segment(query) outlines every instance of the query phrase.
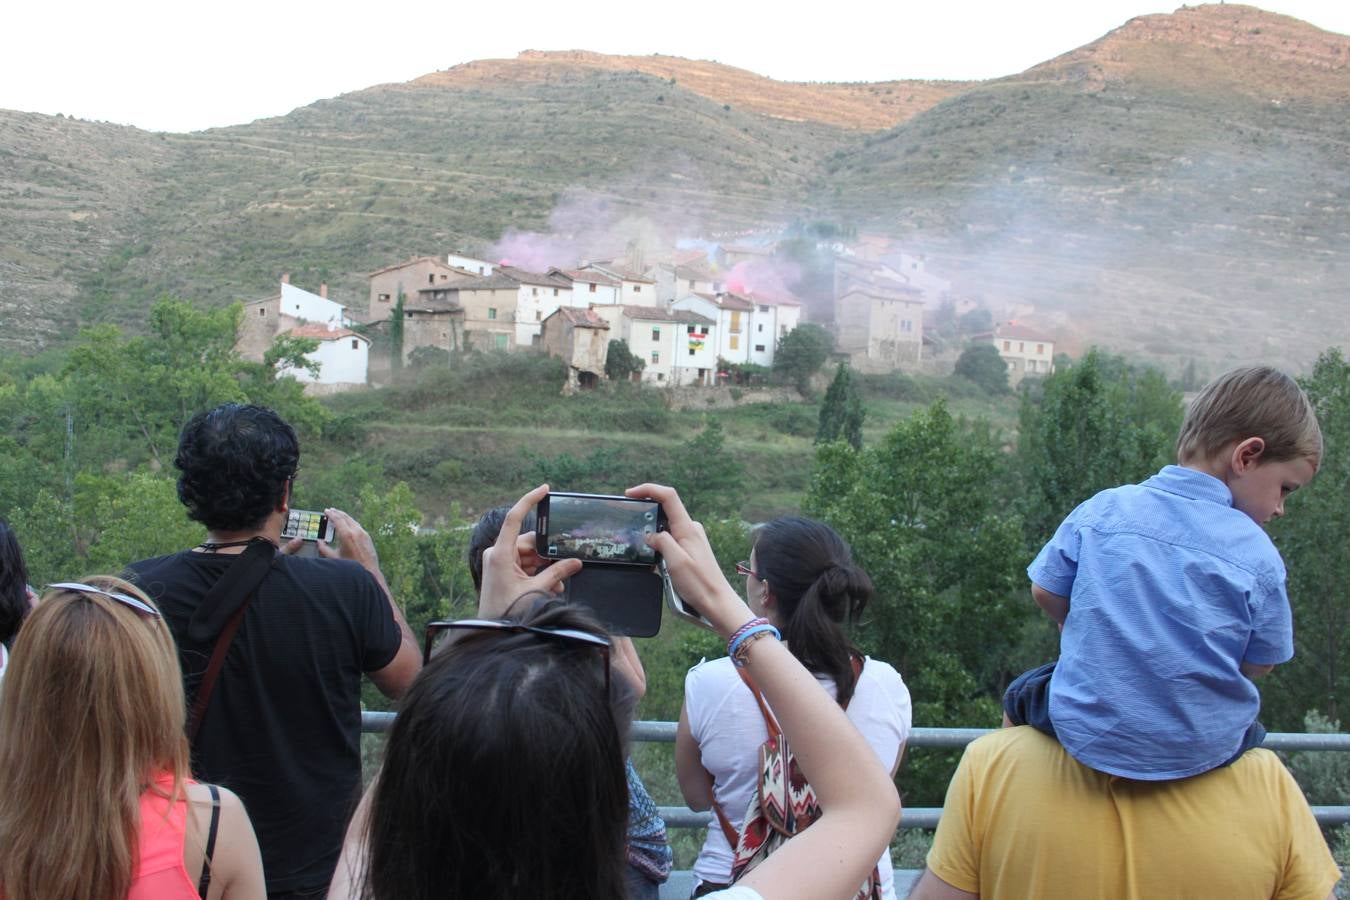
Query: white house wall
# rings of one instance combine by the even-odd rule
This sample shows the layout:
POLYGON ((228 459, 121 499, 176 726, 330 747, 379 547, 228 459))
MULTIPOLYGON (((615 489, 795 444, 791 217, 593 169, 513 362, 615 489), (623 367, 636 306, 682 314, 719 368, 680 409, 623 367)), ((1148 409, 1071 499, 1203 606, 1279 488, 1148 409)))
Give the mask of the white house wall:
POLYGON ((367 380, 369 353, 369 342, 359 337, 346 336, 332 340, 321 340, 317 349, 305 357, 319 363, 319 374, 314 376, 304 369, 287 369, 280 374, 293 376, 297 381, 324 384, 365 384, 367 380))
POLYGON ((288 283, 281 283, 280 314, 314 323, 340 325, 344 323, 344 307, 340 304, 299 288, 288 283))

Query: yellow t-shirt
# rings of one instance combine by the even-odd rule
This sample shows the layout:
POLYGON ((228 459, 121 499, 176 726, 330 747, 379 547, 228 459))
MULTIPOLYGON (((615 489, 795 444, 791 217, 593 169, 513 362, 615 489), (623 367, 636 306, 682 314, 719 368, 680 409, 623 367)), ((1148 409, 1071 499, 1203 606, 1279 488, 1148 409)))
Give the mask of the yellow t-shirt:
POLYGON ((1270 750, 1251 750, 1231 766, 1180 781, 1140 782, 1100 773, 1080 765, 1052 739, 1026 726, 999 730, 970 744, 951 783, 927 867, 947 884, 985 899, 1098 897, 1102 900, 1153 900, 1160 897, 1303 898, 1325 899, 1341 876, 1308 805, 1292 776, 1270 750))

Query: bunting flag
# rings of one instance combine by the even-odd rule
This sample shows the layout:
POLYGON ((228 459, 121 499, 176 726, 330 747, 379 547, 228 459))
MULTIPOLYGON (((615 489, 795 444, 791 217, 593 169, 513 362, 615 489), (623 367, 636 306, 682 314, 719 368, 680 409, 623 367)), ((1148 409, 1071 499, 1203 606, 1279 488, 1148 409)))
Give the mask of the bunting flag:
POLYGON ((700 333, 696 333, 692 332, 688 333, 688 349, 695 351, 699 351, 704 348, 707 337, 707 331, 700 333))

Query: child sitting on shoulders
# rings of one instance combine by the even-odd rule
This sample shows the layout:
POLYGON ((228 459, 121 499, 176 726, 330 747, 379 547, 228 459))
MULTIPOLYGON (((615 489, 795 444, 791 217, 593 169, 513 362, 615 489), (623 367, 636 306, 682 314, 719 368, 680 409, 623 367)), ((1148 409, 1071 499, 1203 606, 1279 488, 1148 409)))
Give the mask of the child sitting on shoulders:
POLYGON ((1229 371, 1206 386, 1189 407, 1177 442, 1177 462, 1142 483, 1105 490, 1075 508, 1028 568, 1035 601, 1062 626, 1060 660, 1019 675, 1004 696, 1006 724, 1028 724, 1055 737, 1077 761, 1095 770, 1139 780, 1180 779, 1231 763, 1264 740, 1265 730, 1257 720, 1261 698, 1252 680, 1293 657, 1292 625, 1282 558, 1261 526, 1284 513, 1285 498, 1314 477, 1322 456, 1322 436, 1311 402, 1292 378, 1266 366, 1229 371))

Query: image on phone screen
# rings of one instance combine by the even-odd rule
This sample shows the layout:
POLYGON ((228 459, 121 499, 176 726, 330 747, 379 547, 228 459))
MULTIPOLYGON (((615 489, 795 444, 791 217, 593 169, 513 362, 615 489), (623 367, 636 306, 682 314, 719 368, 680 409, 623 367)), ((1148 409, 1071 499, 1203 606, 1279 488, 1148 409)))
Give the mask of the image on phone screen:
POLYGON ((547 530, 543 555, 552 558, 577 558, 586 561, 654 565, 657 561, 657 553, 646 542, 646 536, 656 532, 660 524, 660 509, 657 501, 589 496, 577 496, 555 493, 549 495, 547 530))

